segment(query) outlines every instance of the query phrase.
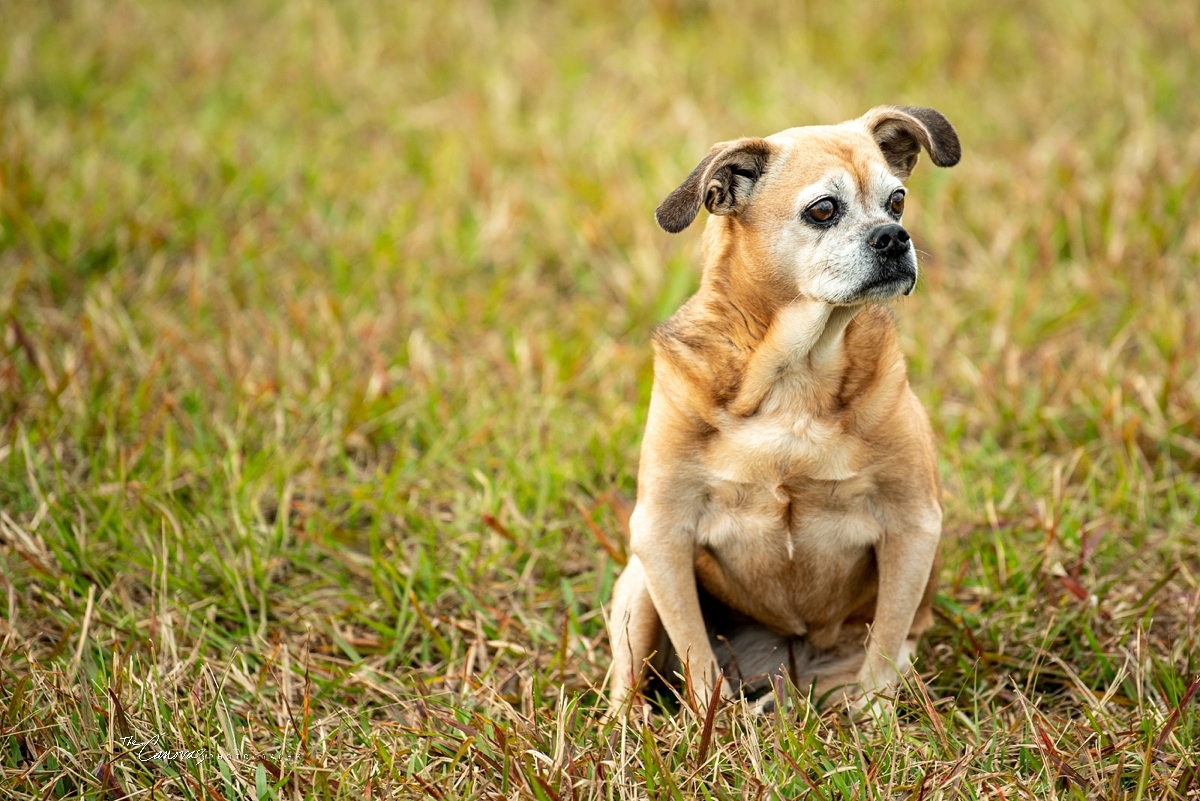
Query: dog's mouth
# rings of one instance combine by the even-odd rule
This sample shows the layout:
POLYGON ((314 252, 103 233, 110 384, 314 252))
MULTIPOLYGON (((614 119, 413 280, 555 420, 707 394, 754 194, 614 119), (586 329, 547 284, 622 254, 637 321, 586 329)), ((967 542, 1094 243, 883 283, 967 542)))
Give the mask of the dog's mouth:
POLYGON ((903 273, 892 273, 880 275, 872 279, 859 288, 856 299, 861 301, 874 300, 888 300, 901 295, 910 296, 915 289, 917 278, 915 271, 903 273))

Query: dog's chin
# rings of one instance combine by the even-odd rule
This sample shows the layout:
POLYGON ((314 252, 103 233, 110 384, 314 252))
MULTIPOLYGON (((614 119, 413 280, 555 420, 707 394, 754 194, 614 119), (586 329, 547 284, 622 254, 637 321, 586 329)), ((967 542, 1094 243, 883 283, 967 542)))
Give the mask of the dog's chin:
POLYGON ((870 302, 885 302, 893 300, 898 297, 911 295, 916 285, 916 275, 900 275, 898 276, 883 276, 872 279, 839 301, 839 305, 857 305, 870 302))

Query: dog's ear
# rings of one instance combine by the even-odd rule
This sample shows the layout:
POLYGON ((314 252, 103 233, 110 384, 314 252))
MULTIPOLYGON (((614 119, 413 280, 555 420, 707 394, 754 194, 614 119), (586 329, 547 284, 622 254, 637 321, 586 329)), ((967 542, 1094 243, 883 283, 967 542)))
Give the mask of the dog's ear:
POLYGON ((929 153, 934 164, 940 167, 949 167, 957 164, 961 157, 961 147, 955 129, 943 115, 932 108, 908 106, 877 106, 859 119, 879 146, 893 173, 902 180, 908 178, 916 164, 922 147, 929 153))
POLYGON ((736 214, 745 208, 756 183, 766 167, 772 148, 766 140, 758 138, 743 138, 738 140, 716 144, 680 186, 663 201, 655 212, 656 221, 666 232, 679 233, 693 222, 702 204, 714 215, 736 214))

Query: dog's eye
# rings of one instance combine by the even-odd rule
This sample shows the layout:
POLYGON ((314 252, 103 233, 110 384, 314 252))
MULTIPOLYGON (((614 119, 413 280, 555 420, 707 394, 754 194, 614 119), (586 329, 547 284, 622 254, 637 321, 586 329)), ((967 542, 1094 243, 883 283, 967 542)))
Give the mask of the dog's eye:
POLYGON ((888 206, 892 214, 898 217, 903 214, 905 201, 905 193, 901 190, 895 190, 889 199, 888 206))
POLYGON ((818 223, 826 223, 833 219, 837 211, 837 206, 833 199, 829 198, 823 198, 810 205, 805 211, 805 215, 812 221, 818 223))

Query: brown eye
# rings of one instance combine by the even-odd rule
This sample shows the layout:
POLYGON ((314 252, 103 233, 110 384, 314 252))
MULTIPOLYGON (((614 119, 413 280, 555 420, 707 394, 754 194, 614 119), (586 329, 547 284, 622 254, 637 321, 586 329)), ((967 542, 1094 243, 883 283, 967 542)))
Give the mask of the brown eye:
POLYGON ((813 221, 817 223, 825 223, 830 221, 836 213, 837 207, 834 201, 828 197, 815 202, 806 209, 806 215, 813 221))
POLYGON ((891 195, 889 202, 889 208, 893 215, 899 216, 903 214, 905 201, 905 192, 898 190, 891 195))

